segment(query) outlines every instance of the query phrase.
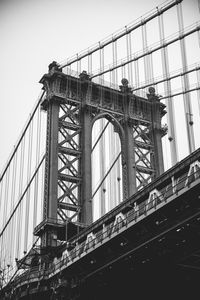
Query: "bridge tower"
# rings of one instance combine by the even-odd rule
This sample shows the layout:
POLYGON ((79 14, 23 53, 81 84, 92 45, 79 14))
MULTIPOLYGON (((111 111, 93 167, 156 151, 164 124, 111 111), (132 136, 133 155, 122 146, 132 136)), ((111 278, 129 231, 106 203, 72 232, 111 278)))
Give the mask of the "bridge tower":
POLYGON ((41 82, 46 93, 45 99, 40 105, 47 113, 47 131, 44 198, 43 221, 34 229, 34 234, 40 236, 42 247, 47 248, 57 247, 59 240, 67 240, 84 227, 92 223, 92 194, 91 161, 92 139, 92 126, 97 119, 105 118, 114 125, 114 130, 119 134, 121 143, 123 196, 124 200, 149 183, 164 172, 161 139, 165 132, 161 125, 161 119, 165 112, 165 105, 161 103, 153 88, 149 88, 149 92, 146 99, 134 95, 128 83, 127 79, 123 78, 118 90, 94 83, 88 74, 84 71, 76 77, 64 74, 55 61, 49 65, 49 72, 42 77, 41 82))

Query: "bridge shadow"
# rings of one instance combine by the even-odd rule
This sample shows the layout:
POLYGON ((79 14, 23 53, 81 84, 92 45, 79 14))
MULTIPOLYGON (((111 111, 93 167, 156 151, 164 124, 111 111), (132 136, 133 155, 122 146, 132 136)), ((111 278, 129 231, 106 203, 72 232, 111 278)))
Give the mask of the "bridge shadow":
POLYGON ((89 299, 92 300, 106 300, 137 299, 161 299, 197 299, 198 297, 200 271, 194 270, 184 270, 180 267, 170 264, 161 264, 157 263, 152 265, 144 266, 134 270, 125 270, 124 266, 122 266, 117 270, 112 270, 106 275, 102 275, 103 279, 97 278, 92 281, 93 282, 88 281, 83 288, 81 300, 89 299))

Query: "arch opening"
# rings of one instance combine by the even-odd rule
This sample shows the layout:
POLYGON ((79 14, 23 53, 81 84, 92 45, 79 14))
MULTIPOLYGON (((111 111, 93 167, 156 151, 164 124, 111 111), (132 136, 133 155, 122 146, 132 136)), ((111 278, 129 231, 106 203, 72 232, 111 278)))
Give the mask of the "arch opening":
POLYGON ((92 151, 91 155, 92 165, 92 191, 93 213, 93 222, 99 218, 119 204, 122 200, 123 191, 122 190, 122 174, 121 151, 121 143, 119 134, 115 130, 117 125, 114 119, 109 115, 98 115, 94 120, 92 130, 92 151))

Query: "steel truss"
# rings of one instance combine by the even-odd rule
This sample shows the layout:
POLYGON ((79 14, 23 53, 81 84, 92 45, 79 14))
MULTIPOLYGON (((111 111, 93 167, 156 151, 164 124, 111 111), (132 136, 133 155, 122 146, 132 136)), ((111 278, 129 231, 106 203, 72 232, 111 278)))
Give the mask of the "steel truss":
MULTIPOLYGON (((161 119, 165 112, 165 105, 161 104, 154 88, 150 88, 146 99, 134 95, 128 85, 128 81, 124 78, 118 90, 93 83, 86 72, 82 72, 78 78, 63 74, 55 62, 50 65, 49 73, 44 75, 41 81, 46 91, 46 97, 42 104, 43 109, 47 110, 47 135, 44 203, 44 221, 36 227, 35 234, 41 236, 43 246, 56 246, 58 239, 65 240, 77 231, 80 226, 86 226, 92 223, 92 201, 93 197, 91 184, 92 178, 91 171, 92 135, 92 127, 95 121, 105 117, 114 127, 115 132, 119 134, 121 145, 123 200, 127 199, 137 191, 149 183, 163 172, 163 164, 161 138, 164 133, 161 124, 161 119), (69 223, 75 225, 76 230, 72 229, 68 230, 69 223)), ((102 183, 105 178, 101 178, 102 183)))
POLYGON ((153 178, 155 178, 155 167, 154 162, 152 159, 154 153, 154 148, 152 140, 152 136, 150 128, 150 126, 145 126, 141 124, 138 124, 133 126, 133 135, 135 147, 135 154, 136 176, 136 183, 138 191, 140 189, 152 181, 153 178))
POLYGON ((80 197, 80 187, 81 183, 80 164, 81 155, 80 138, 81 129, 80 118, 80 105, 75 105, 65 103, 60 105, 59 129, 58 146, 58 200, 58 214, 61 220, 65 221, 75 218, 80 211, 80 205, 79 201, 80 197))

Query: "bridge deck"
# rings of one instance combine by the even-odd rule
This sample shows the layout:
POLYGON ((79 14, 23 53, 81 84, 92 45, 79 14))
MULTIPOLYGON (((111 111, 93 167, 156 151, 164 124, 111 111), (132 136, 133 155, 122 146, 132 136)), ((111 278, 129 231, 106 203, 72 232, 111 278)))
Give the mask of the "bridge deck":
POLYGON ((58 288, 62 285, 64 289, 74 286, 74 290, 93 285, 99 290, 110 281, 109 276, 115 278, 116 272, 123 271, 126 279, 121 278, 121 284, 125 286, 129 275, 136 277, 140 274, 142 269, 151 266, 157 267, 166 265, 172 265, 182 270, 186 268, 200 270, 199 258, 200 208, 199 194, 200 180, 200 149, 199 149, 162 175, 155 181, 144 189, 140 191, 85 229, 79 234, 68 241, 55 259, 45 264, 31 268, 15 278, 5 289, 11 289, 15 295, 26 296, 30 293, 36 294, 47 293, 52 285, 58 288))

